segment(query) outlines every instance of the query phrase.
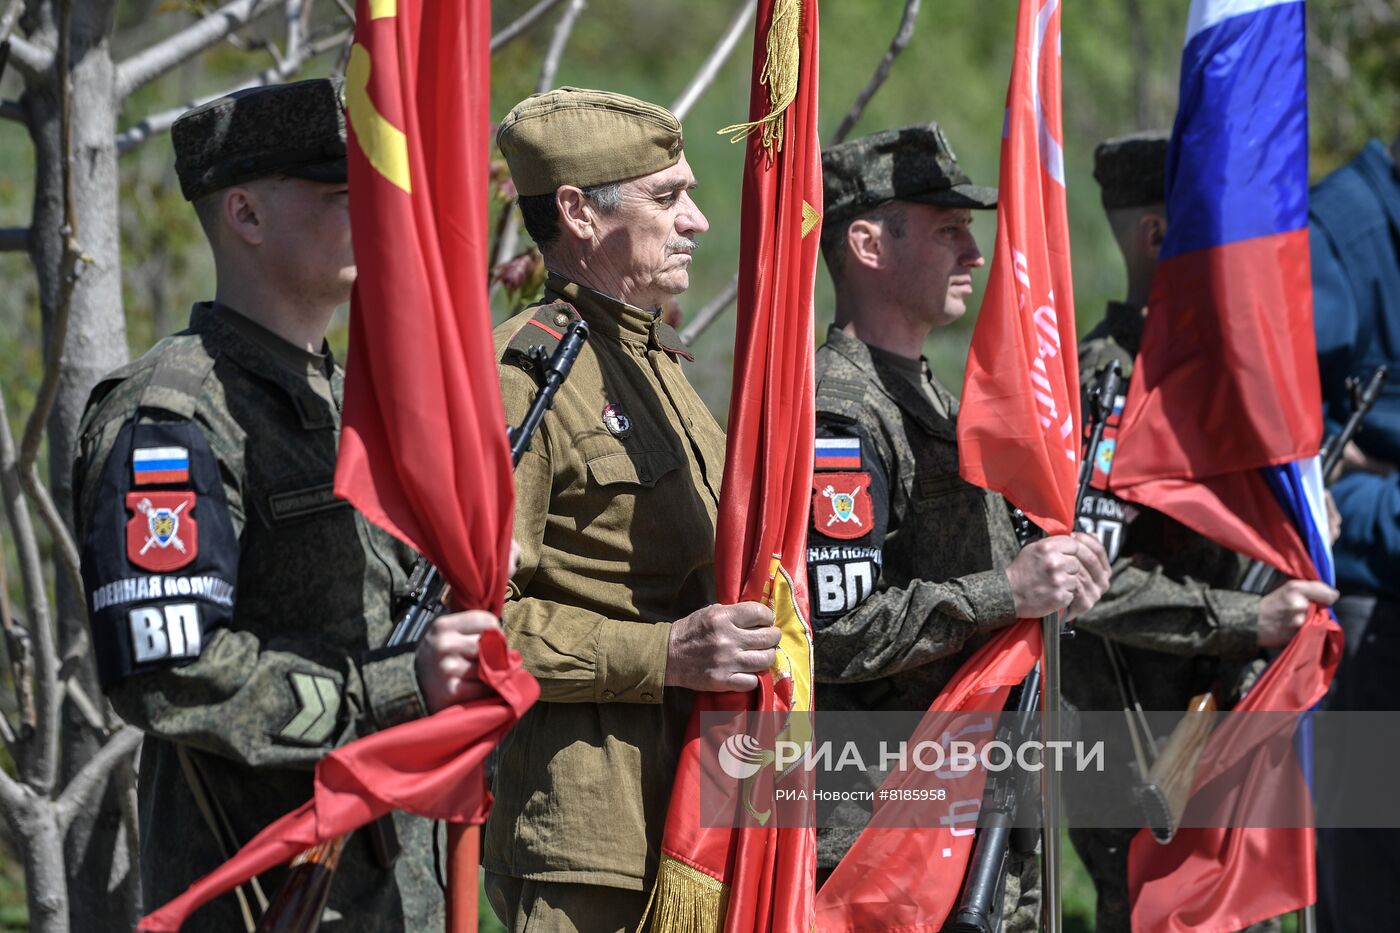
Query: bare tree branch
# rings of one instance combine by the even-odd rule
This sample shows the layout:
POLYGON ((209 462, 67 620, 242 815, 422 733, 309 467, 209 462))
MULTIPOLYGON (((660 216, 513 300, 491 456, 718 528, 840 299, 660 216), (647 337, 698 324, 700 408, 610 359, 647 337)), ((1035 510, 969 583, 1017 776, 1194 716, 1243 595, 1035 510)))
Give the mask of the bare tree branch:
POLYGON ((119 156, 131 151, 155 136, 167 131, 179 117, 190 109, 245 88, 275 83, 284 80, 312 59, 333 49, 343 46, 353 33, 353 28, 346 28, 303 45, 297 57, 284 59, 280 64, 218 93, 188 101, 182 105, 150 115, 117 134, 115 142, 119 156))
POLYGON ((12 100, 0 100, 0 119, 8 120, 27 125, 29 121, 28 111, 20 102, 12 100))
POLYGON ((585 0, 570 0, 569 5, 565 10, 555 28, 536 86, 537 93, 542 93, 552 88, 563 53, 578 17, 586 5, 585 0))
MULTIPOLYGON (((0 625, 3 629, 21 727, 27 735, 32 735, 34 726, 33 671, 32 645, 28 634, 14 617, 9 600, 9 585, 2 540, 0 540, 0 625)), ((0 726, 3 726, 5 742, 14 758, 17 754, 16 746, 18 738, 6 717, 0 714, 0 726)))
POLYGON ((921 0, 906 0, 901 22, 887 50, 866 85, 859 94, 833 134, 827 141, 826 145, 833 145, 845 140, 856 124, 869 102, 887 79, 896 60, 911 40, 915 27, 921 0))
POLYGON ((123 758, 133 753, 142 740, 142 732, 134 726, 126 725, 109 740, 99 750, 72 779, 64 789, 56 802, 56 817, 61 830, 66 832, 73 819, 88 808, 96 797, 105 787, 109 773, 120 764, 123 758))
POLYGON ((37 46, 20 36, 12 34, 9 38, 9 61, 26 79, 33 79, 45 72, 52 66, 53 60, 52 52, 37 46))
POLYGON ((29 247, 29 227, 11 227, 9 228, 0 228, 0 252, 12 252, 27 251, 29 247))
POLYGON ((135 54, 117 66, 116 93, 119 100, 213 45, 275 6, 274 0, 233 0, 181 31, 135 54))
POLYGON ((16 820, 30 804, 35 795, 33 791, 25 787, 0 769, 0 815, 4 816, 12 829, 16 828, 16 820))
POLYGON ((12 34, 24 7, 24 0, 9 0, 3 14, 0 14, 0 44, 9 39, 12 34))
POLYGON ((528 10, 514 21, 495 34, 490 41, 490 52, 495 52, 523 34, 542 16, 558 4, 562 0, 541 0, 536 5, 528 10))
POLYGON ((25 771, 31 786, 46 796, 53 787, 57 761, 58 707, 57 653, 40 550, 18 473, 18 451, 10 428, 3 395, 0 391, 0 485, 27 604, 30 608, 30 631, 34 644, 34 687, 37 729, 34 743, 25 761, 25 771))
POLYGON ((758 5, 748 0, 741 0, 740 6, 727 29, 699 69, 689 85, 671 108, 677 118, 683 121, 690 110, 713 83, 721 68, 731 55, 740 38, 751 23, 758 5))
POLYGON ((682 343, 689 346, 710 327, 736 299, 738 291, 738 277, 736 273, 719 293, 697 312, 696 317, 682 329, 679 335, 682 343))

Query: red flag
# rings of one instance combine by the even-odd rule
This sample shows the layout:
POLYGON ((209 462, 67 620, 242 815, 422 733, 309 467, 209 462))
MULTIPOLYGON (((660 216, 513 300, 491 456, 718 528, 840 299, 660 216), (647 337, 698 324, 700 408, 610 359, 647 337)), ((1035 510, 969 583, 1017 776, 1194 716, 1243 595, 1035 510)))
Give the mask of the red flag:
MULTIPOLYGON (((374 522, 415 548, 439 568, 460 605, 501 613, 507 577, 514 490, 493 352, 486 290, 490 9, 487 0, 357 0, 355 37, 346 71, 350 208, 358 275, 354 293, 342 434, 334 489, 374 522)), ((229 862, 144 922, 150 930, 177 929, 181 918, 200 903, 316 843, 345 833, 395 808, 460 824, 482 822, 489 799, 481 766, 484 757, 538 695, 538 687, 497 635, 482 636, 482 678, 502 694, 358 740, 329 755, 316 770, 315 799, 267 828, 229 862)), ((451 925, 475 928, 475 912, 450 898, 451 925)))
MULTIPOLYGON (((870 821, 819 892, 816 905, 818 929, 822 933, 938 933, 957 902, 973 847, 976 821, 986 775, 979 768, 949 783, 955 789, 948 802, 946 818, 933 825, 926 812, 912 813, 913 805, 878 805, 870 821)), ((911 739, 911 747, 926 741, 947 745, 947 732, 961 736, 967 712, 997 713, 1004 709, 1011 687, 1023 681, 1042 653, 1039 622, 1026 620, 997 634, 967 661, 939 695, 911 739)), ((915 769, 893 774, 880 790, 894 789, 906 782, 927 781, 928 774, 915 769)))
POLYGON ((487 294, 489 139, 489 3, 483 0, 373 2, 358 0, 356 34, 346 72, 351 212, 358 277, 353 300, 342 435, 335 492, 437 565, 461 604, 500 613, 505 595, 514 488, 494 359, 487 294))
POLYGON ((482 821, 491 801, 481 771, 486 756, 538 697, 539 685, 521 666, 519 655, 506 647, 503 635, 491 631, 481 636, 479 677, 496 692, 488 699, 444 709, 433 716, 387 729, 333 751, 317 764, 314 799, 266 827, 226 863, 197 882, 176 899, 142 919, 138 929, 152 933, 175 933, 189 915, 207 902, 313 846, 340 837, 398 808, 424 817, 461 823, 482 821))
POLYGON ((958 445, 963 479, 1001 493, 1051 535, 1072 532, 1079 459, 1079 389, 1061 124, 1060 0, 1020 0, 1001 154, 996 245, 987 289, 972 338, 958 419, 958 445))
POLYGON ((817 118, 818 18, 816 0, 759 0, 750 113, 753 123, 730 129, 749 133, 744 176, 738 321, 726 464, 715 544, 719 602, 764 601, 773 607, 782 638, 774 671, 761 676, 758 695, 701 694, 689 727, 672 794, 663 842, 663 860, 651 911, 652 931, 710 931, 722 927, 728 932, 811 930, 816 838, 811 827, 706 828, 699 821, 700 752, 699 717, 705 711, 745 709, 797 713, 792 729, 808 728, 813 673, 806 587, 805 549, 813 460, 814 414, 813 288, 819 244, 822 189, 817 118))

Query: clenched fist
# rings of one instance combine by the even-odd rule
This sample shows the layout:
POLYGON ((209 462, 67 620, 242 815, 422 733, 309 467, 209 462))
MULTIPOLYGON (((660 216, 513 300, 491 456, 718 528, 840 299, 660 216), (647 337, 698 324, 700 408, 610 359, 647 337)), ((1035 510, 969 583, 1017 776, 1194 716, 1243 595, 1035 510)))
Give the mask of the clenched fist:
POLYGON ((758 684, 756 674, 773 666, 780 637, 771 609, 755 602, 742 602, 732 605, 709 605, 673 623, 669 640, 665 685, 714 692, 754 690, 758 684))
POLYGON ((417 677, 429 712, 434 713, 450 705, 486 695, 490 689, 477 678, 476 667, 481 632, 500 629, 500 623, 490 612, 472 610, 441 615, 434 620, 417 647, 415 662, 417 677))
POLYGON ((1301 627, 1311 602, 1330 607, 1341 595, 1330 586, 1317 581, 1289 580, 1260 600, 1258 620, 1258 644, 1262 647, 1269 648, 1285 646, 1296 631, 1301 627))
POLYGON ((1039 618, 1067 609, 1067 619, 1074 619, 1093 606, 1108 588, 1111 570, 1105 551, 1096 537, 1080 532, 1069 535, 1053 536, 1032 543, 1021 550, 1006 572, 1012 591, 1018 618, 1039 618))

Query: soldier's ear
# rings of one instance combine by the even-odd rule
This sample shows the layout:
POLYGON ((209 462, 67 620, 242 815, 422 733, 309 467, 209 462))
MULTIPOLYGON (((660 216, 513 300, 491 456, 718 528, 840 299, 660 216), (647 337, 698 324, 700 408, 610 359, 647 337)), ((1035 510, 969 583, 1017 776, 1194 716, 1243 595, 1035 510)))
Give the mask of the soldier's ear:
POLYGON ((222 193, 220 214, 224 227, 230 235, 240 242, 256 246, 263 242, 266 231, 263 205, 254 189, 242 186, 233 186, 222 193))
POLYGON ((1155 261, 1159 256, 1165 238, 1166 228, 1166 218, 1162 213, 1148 212, 1143 215, 1141 222, 1141 229, 1146 253, 1155 261))
POLYGON ((860 265, 872 269, 881 268, 887 247, 884 241, 885 230, 879 222, 866 218, 859 218, 851 222, 846 234, 846 246, 851 260, 860 265))
POLYGON ((594 209, 582 189, 568 184, 558 188, 555 193, 555 201, 558 214, 561 235, 574 237, 587 242, 593 238, 595 231, 595 220, 594 209))

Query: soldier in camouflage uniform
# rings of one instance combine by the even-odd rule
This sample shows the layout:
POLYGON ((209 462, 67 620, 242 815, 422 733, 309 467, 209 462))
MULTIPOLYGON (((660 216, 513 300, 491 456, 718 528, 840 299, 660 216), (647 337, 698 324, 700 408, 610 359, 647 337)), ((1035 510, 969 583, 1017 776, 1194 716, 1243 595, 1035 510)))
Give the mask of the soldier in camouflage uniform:
MULTIPOLYGON (((1230 702, 1261 648, 1283 646, 1302 623, 1309 599, 1329 605, 1338 594, 1316 581, 1290 581, 1264 598, 1235 590, 1246 561, 1158 512, 1125 503, 1104 490, 1114 448, 1115 415, 1094 460, 1094 473, 1077 520, 1081 529, 1101 536, 1113 566, 1112 586, 1096 606, 1077 621, 1078 637, 1064 640, 1062 675, 1066 701, 1081 710, 1120 711, 1130 702, 1118 686, 1115 665, 1144 710, 1184 711, 1192 697, 1214 688, 1222 701, 1230 702)), ((1108 218, 1128 268, 1127 300, 1109 303, 1106 316, 1080 343, 1080 370, 1086 389, 1101 369, 1117 360, 1125 376, 1115 408, 1121 409, 1141 339, 1152 278, 1166 229, 1164 186, 1168 133, 1148 132, 1103 142, 1095 151, 1095 172, 1108 218)), ((1096 885, 1098 932, 1125 933, 1130 929, 1127 883, 1127 846, 1140 827, 1098 828, 1091 825, 1107 808, 1103 785, 1069 783, 1070 838, 1096 885)), ((1132 761, 1109 762, 1116 774, 1104 783, 1120 790, 1128 783, 1132 761)), ((1109 747, 1128 750, 1132 743, 1121 735, 1109 747)))
POLYGON ((693 359, 656 310, 667 297, 686 290, 695 238, 709 227, 689 193, 696 183, 683 154, 681 125, 666 109, 622 95, 563 87, 522 101, 502 122, 497 141, 509 164, 528 232, 540 247, 549 272, 544 302, 525 310, 495 330, 503 397, 511 423, 520 420, 539 390, 527 350, 535 344, 552 350, 571 321, 582 316, 592 333, 516 473, 516 532, 524 557, 511 581, 503 619, 509 638, 541 685, 541 698, 502 744, 493 790, 497 799, 486 826, 483 861, 490 904, 513 933, 587 930, 608 933, 636 930, 657 870, 660 841, 683 734, 696 691, 751 690, 772 662, 779 635, 770 610, 753 602, 717 607, 714 562, 715 523, 725 452, 724 435, 682 372, 681 361, 693 359))
MULTIPOLYGON (((998 628, 1068 608, 1073 617, 1093 604, 1107 584, 1108 565, 1096 539, 1081 535, 1046 538, 1019 551, 1007 504, 999 495, 968 484, 959 475, 956 427, 957 401, 934 377, 920 353, 928 333, 961 317, 972 288, 970 270, 984 263, 969 229, 973 210, 995 207, 997 191, 970 184, 937 123, 886 131, 834 147, 823 154, 825 213, 822 248, 836 291, 835 321, 816 357, 816 468, 808 563, 821 708, 845 710, 925 710, 972 652, 998 628), (847 508, 838 508, 836 493, 853 497, 847 508)), ((1003 929, 1036 929, 1039 912, 1039 860, 1014 856, 1009 872, 1003 929)), ((836 825, 818 833, 819 869, 828 873, 850 847, 868 815, 845 810, 836 825)))
MULTIPOLYGON (((323 340, 334 309, 348 300, 354 276, 346 192, 345 132, 338 86, 324 79, 241 91, 183 115, 172 130, 182 191, 194 203, 215 254, 216 300, 195 305, 190 325, 96 386, 83 419, 74 478, 89 616, 102 685, 119 714, 146 732, 139 777, 141 872, 146 907, 158 907, 213 869, 270 822, 310 799, 314 766, 327 751, 362 734, 419 716, 483 689, 470 675, 479 632, 498 624, 488 613, 445 614, 418 648, 383 650, 414 556, 331 492, 339 436, 343 375, 323 340)), ((443 928, 443 896, 432 867, 431 823, 399 814, 351 838, 333 884, 322 930, 425 931, 443 928)), ((243 932, 260 910, 243 890, 201 908, 190 929, 243 932)), ((262 889, 275 894, 286 872, 265 874, 262 889)))

